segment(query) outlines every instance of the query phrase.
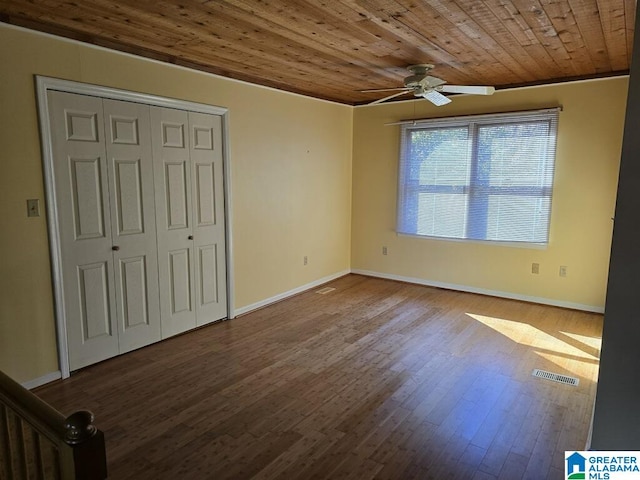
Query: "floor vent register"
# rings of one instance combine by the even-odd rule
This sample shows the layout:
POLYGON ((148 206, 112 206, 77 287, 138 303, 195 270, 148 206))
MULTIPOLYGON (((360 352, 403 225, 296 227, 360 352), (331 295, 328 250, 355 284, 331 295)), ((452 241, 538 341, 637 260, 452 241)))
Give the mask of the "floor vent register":
POLYGON ((577 378, 559 374, 538 369, 533 369, 532 375, 535 377, 541 378, 568 385, 577 386, 579 383, 579 379, 577 378))

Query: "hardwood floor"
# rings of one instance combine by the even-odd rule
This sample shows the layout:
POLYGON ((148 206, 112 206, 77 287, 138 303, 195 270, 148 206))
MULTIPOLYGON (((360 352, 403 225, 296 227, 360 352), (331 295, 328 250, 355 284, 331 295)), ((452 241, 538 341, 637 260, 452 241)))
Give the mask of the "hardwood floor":
POLYGON ((477 479, 562 478, 565 450, 581 450, 585 447, 596 387, 602 320, 600 315, 351 275, 327 284, 336 290, 323 295, 310 291, 231 321, 215 324, 81 370, 72 377, 38 389, 36 393, 65 414, 84 407, 93 411, 106 438, 110 479, 416 479, 477 479), (580 378, 579 386, 570 386, 532 377, 534 367, 580 378))

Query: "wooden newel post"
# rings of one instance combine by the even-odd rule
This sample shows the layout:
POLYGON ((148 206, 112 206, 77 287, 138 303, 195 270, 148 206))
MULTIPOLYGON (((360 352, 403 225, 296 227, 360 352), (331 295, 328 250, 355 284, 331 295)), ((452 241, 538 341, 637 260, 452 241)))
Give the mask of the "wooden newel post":
POLYGON ((104 436, 103 432, 97 429, 93 423, 94 419, 93 412, 82 410, 74 413, 66 418, 64 426, 66 431, 64 440, 73 450, 73 456, 75 468, 76 479, 81 480, 102 480, 107 478, 107 469, 104 436))
POLYGON ((65 419, 65 427, 66 431, 65 438, 65 442, 70 445, 77 445, 87 440, 92 437, 97 433, 97 429, 93 423, 95 418, 92 412, 85 410, 81 410, 72 414, 65 419))

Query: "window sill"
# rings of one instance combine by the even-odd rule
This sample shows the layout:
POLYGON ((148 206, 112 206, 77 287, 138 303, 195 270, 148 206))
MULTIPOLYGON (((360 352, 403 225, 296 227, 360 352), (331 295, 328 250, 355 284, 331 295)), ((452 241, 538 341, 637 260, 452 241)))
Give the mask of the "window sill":
POLYGON ((548 243, 518 242, 494 241, 485 240, 465 239, 439 237, 396 232, 397 237, 404 237, 435 241, 444 242, 462 243, 473 244, 478 244, 496 247, 517 248, 539 250, 546 250, 548 247, 548 243))

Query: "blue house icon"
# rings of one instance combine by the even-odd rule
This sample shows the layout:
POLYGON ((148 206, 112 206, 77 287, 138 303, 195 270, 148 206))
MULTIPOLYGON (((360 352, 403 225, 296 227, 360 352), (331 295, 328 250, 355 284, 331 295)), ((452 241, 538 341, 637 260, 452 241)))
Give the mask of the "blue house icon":
POLYGON ((586 458, 576 452, 566 458, 567 466, 567 474, 570 475, 576 473, 585 472, 586 462, 586 458))

